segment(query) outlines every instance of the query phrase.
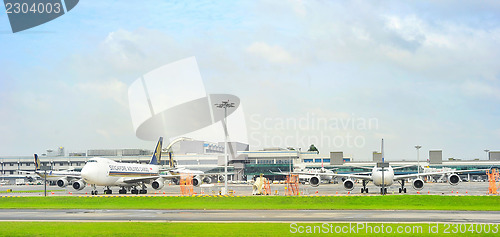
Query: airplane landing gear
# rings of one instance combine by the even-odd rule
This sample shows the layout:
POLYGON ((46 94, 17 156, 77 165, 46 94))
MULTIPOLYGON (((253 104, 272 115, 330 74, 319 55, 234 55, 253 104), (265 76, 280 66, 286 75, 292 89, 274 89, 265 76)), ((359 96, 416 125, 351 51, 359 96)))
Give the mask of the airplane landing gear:
POLYGON ((139 190, 140 194, 147 194, 147 190, 145 184, 142 184, 142 188, 143 189, 139 190))
POLYGON ((387 194, 387 188, 381 188, 381 192, 380 190, 381 194, 387 194))
POLYGON ((362 189, 361 187, 361 193, 365 193, 364 192, 368 193, 368 188, 366 188, 367 181, 365 180, 362 181, 363 187, 362 189))
POLYGON ((94 185, 92 185, 93 190, 91 191, 91 195, 97 195, 98 193, 97 189, 96 191, 96 186, 94 185))
POLYGON ((110 186, 106 187, 108 189, 104 190, 104 194, 112 194, 112 190, 108 187, 110 186))
POLYGON ((136 195, 140 192, 139 191, 135 186, 131 189, 131 193, 133 194, 137 194, 136 195))
POLYGON ((404 188, 405 181, 403 180, 401 180, 400 184, 401 182, 401 188, 399 188, 399 193, 403 193, 402 192, 406 193, 407 191, 405 187, 404 188))
POLYGON ((120 191, 119 189, 119 194, 126 194, 127 193, 127 189, 126 191, 125 187, 121 187, 120 191))

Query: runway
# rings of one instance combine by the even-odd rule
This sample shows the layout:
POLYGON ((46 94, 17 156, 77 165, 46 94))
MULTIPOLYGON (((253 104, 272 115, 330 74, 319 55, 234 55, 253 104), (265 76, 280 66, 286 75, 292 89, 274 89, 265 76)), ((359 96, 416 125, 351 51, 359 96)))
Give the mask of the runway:
MULTIPOLYGON (((417 191, 412 188, 408 185, 408 194, 419 195, 486 195, 488 190, 488 182, 464 182, 454 186, 444 183, 426 183, 423 190, 417 191)), ((367 186, 371 192, 368 194, 360 192, 361 184, 356 184, 355 189, 351 191, 345 190, 342 184, 323 184, 317 187, 312 187, 309 185, 299 185, 300 192, 303 196, 312 195, 360 195, 364 196, 369 195, 379 195, 380 188, 375 186, 371 182, 367 186)), ((22 185, 20 186, 12 185, 0 186, 0 192, 4 191, 0 196, 43 196, 43 185, 22 185), (24 191, 20 193, 12 193, 4 192, 9 189, 16 191, 24 191), (25 192, 30 190, 38 190, 38 192, 25 192)), ((55 192, 49 192, 49 196, 87 195, 90 195, 92 188, 87 186, 82 190, 78 191, 69 186, 65 188, 60 188, 56 186, 48 186, 47 190, 52 190, 55 192)), ((166 185, 160 190, 154 190, 148 187, 148 194, 173 196, 181 194, 179 185, 166 185)), ((229 184, 229 189, 234 191, 235 195, 248 196, 252 195, 252 185, 246 184, 229 184)), ((194 187, 194 192, 198 194, 217 194, 224 185, 223 183, 216 183, 213 187, 209 188, 194 187)), ((286 192, 286 185, 282 184, 271 184, 271 190, 273 194, 284 195, 286 192)), ((398 192, 399 185, 393 185, 388 188, 388 195, 405 195, 398 192)), ((119 187, 112 187, 113 195, 118 195, 119 187)), ((98 187, 99 194, 103 194, 104 187, 98 187)))
POLYGON ((439 222, 450 223, 500 223, 500 211, 446 211, 424 210, 96 210, 82 209, 60 210, 51 209, 47 210, 39 209, 0 209, 0 221, 154 221, 177 222, 291 222, 315 222, 319 223, 328 222, 346 222, 357 223, 361 222, 408 223, 435 223, 439 222))

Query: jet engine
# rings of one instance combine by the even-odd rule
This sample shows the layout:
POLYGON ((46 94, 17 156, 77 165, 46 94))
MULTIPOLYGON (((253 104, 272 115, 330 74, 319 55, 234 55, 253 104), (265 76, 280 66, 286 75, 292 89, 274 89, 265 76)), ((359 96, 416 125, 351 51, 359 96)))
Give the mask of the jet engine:
POLYGON ((451 185, 458 185, 461 181, 460 177, 456 174, 452 174, 448 176, 448 183, 451 185))
POLYGON ((347 179, 345 180, 344 180, 343 184, 344 188, 348 191, 350 191, 354 189, 354 183, 351 179, 347 179))
POLYGON ((204 183, 210 184, 212 181, 213 180, 209 177, 204 177, 203 180, 204 183))
POLYGON ((412 183, 412 187, 416 190, 418 191, 423 189, 424 183, 424 181, 422 179, 418 178, 416 179, 414 179, 412 183))
POLYGON ((85 186, 85 182, 83 180, 80 180, 73 182, 72 187, 76 190, 82 190, 85 186))
POLYGON ((62 178, 58 180, 57 181, 57 185, 62 188, 66 187, 67 186, 69 182, 68 181, 66 178, 62 178))
POLYGON ((193 178, 192 182, 193 186, 198 187, 202 182, 199 177, 193 177, 193 178))
POLYGON ((321 182, 321 180, 319 176, 314 176, 310 178, 309 182, 311 186, 315 187, 319 186, 319 185, 321 182))
POLYGON ((164 182, 165 180, 161 178, 159 178, 152 182, 151 186, 153 186, 151 187, 157 190, 160 189, 164 187, 164 182))

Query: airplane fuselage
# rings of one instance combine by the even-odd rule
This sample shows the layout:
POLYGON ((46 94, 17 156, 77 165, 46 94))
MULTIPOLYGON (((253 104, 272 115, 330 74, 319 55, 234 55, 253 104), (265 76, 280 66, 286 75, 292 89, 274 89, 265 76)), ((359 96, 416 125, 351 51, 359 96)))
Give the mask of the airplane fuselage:
POLYGON ((378 186, 382 186, 382 182, 385 186, 391 186, 394 182, 394 172, 393 168, 390 166, 386 168, 385 167, 382 175, 382 168, 378 167, 374 167, 372 170, 372 181, 374 185, 378 186))
POLYGON ((88 161, 83 168, 81 174, 84 181, 89 184, 93 184, 99 186, 136 186, 136 183, 128 183, 125 181, 129 178, 135 178, 157 176, 159 175, 159 169, 157 165, 134 164, 130 163, 121 163, 105 158, 93 158, 88 161))
POLYGON ((307 169, 302 171, 303 172, 308 173, 306 174, 299 174, 299 180, 303 180, 308 181, 311 177, 318 176, 319 176, 321 180, 326 180, 330 181, 332 179, 332 175, 330 174, 334 174, 334 172, 330 170, 320 169, 307 169))
POLYGON ((204 173, 203 171, 199 170, 194 170, 183 168, 179 168, 171 170, 168 172, 173 175, 181 175, 183 174, 196 176, 199 175, 203 175, 204 173))

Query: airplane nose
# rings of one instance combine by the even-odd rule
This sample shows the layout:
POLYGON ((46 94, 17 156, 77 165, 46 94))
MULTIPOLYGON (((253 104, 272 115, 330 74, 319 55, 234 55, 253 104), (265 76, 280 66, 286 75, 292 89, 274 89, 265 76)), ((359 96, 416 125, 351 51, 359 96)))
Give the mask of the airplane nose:
POLYGON ((85 181, 89 180, 90 172, 90 167, 89 169, 88 165, 87 165, 83 167, 81 171, 81 175, 82 177, 85 181))

